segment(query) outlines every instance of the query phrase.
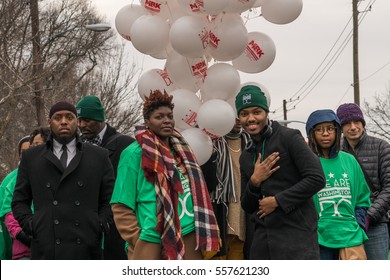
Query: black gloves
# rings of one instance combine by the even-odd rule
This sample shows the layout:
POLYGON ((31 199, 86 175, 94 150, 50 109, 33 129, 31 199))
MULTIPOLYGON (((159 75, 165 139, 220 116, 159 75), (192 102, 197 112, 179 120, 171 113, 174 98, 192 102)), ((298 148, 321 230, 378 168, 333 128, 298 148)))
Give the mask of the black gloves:
POLYGON ((16 235, 16 237, 15 238, 22 243, 28 247, 30 247, 32 239, 32 236, 31 236, 27 234, 22 230, 16 235))

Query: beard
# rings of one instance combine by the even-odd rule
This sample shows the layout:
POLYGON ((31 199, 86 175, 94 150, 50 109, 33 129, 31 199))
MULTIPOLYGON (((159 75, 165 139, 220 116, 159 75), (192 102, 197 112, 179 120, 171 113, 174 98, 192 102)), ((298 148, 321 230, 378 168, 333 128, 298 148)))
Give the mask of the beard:
POLYGON ((72 134, 74 135, 64 136, 58 136, 53 134, 53 138, 58 142, 63 145, 66 144, 67 144, 73 140, 76 136, 76 133, 72 134))

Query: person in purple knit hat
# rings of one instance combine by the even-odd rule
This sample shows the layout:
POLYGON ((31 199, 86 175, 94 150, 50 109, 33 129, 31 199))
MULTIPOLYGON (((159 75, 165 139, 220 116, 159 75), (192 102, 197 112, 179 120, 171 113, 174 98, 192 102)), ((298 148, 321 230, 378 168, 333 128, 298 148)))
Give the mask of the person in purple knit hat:
POLYGON ((368 260, 385 260, 388 258, 389 242, 389 237, 387 223, 389 222, 390 196, 390 144, 381 139, 368 135, 365 129, 366 123, 362 111, 359 106, 353 103, 347 103, 339 106, 337 110, 337 115, 341 122, 344 139, 342 149, 354 155, 359 162, 365 175, 366 181, 370 188, 371 192, 370 199, 371 197, 372 206, 368 208, 365 227, 369 240, 364 244, 368 260))

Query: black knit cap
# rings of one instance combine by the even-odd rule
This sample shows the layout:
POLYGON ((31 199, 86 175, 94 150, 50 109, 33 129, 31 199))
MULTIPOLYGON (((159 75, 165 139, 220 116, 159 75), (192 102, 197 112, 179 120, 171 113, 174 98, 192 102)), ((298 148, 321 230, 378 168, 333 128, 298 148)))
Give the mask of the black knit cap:
POLYGON ((51 107, 49 114, 49 118, 51 118, 56 112, 64 110, 72 112, 76 116, 77 116, 77 112, 75 106, 66 101, 59 101, 51 107))

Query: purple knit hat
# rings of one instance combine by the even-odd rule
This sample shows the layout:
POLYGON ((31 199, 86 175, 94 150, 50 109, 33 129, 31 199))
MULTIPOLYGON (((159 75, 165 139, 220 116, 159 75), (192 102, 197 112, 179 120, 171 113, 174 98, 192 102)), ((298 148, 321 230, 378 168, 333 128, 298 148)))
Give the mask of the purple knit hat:
POLYGON ((73 113, 77 116, 77 112, 75 106, 66 101, 59 101, 51 107, 49 114, 49 118, 51 118, 56 112, 64 110, 69 111, 73 113))
POLYGON ((363 125, 364 128, 366 124, 366 123, 364 119, 363 114, 360 108, 357 104, 353 103, 347 103, 340 105, 337 110, 337 115, 341 122, 341 126, 343 126, 351 121, 361 121, 363 125))

